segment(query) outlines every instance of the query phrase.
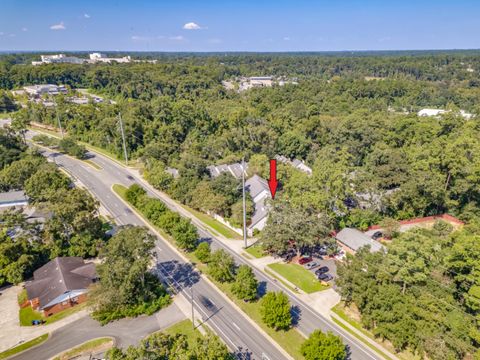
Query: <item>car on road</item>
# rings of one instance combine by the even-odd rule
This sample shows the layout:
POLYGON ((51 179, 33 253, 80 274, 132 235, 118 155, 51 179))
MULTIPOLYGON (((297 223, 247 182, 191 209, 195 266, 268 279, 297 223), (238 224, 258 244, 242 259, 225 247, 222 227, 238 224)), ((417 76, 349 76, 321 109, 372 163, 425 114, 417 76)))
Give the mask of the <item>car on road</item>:
POLYGON ((323 266, 321 267, 315 271, 315 274, 318 276, 322 274, 326 273, 330 270, 329 269, 327 266, 323 266))
POLYGON ((315 261, 313 261, 306 263, 304 266, 305 268, 309 270, 314 268, 320 265, 319 264, 319 263, 315 261))
POLYGON ((302 265, 306 264, 312 261, 313 259, 310 257, 303 257, 298 260, 298 262, 301 266, 302 265))
POLYGON ((333 276, 327 273, 323 273, 318 276, 318 279, 323 282, 328 282, 332 280, 333 278, 333 276))
POLYGON ((374 240, 377 240, 383 237, 383 233, 381 231, 377 231, 370 237, 374 240))

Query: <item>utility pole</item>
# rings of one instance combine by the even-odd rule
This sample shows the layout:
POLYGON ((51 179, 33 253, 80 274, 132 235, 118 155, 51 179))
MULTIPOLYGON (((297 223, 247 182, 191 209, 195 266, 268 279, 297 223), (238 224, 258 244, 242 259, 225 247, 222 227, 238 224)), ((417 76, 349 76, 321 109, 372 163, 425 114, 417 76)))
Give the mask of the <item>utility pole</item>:
POLYGON ((123 142, 123 146, 125 161, 126 166, 128 166, 128 160, 126 144, 125 136, 123 126, 122 117, 121 119, 121 115, 119 112, 119 118, 120 126, 123 142))
POLYGON ((190 288, 191 290, 191 307, 192 323, 193 329, 195 329, 194 314, 194 310, 193 293, 193 286, 192 284, 190 288))
POLYGON ((58 107, 56 103, 55 103, 57 119, 58 124, 61 134, 62 139, 64 138, 64 134, 60 119, 58 112, 58 107))
POLYGON ((245 183, 245 165, 244 158, 242 158, 242 198, 243 204, 242 202, 243 208, 243 234, 244 244, 245 250, 248 246, 247 242, 246 217, 246 204, 245 183))

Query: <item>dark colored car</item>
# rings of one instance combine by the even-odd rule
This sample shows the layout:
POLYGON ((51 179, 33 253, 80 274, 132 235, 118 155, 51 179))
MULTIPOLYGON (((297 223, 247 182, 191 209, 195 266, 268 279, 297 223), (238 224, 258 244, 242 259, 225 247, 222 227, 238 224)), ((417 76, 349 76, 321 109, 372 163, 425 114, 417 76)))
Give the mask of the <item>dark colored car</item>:
POLYGON ((326 266, 324 266, 320 268, 315 271, 315 273, 317 276, 328 272, 329 270, 330 269, 326 266))
POLYGON ((382 232, 380 231, 375 232, 372 236, 372 239, 377 240, 383 236, 382 232))
POLYGON ((332 280, 333 278, 333 276, 327 273, 323 273, 325 274, 320 274, 318 277, 319 280, 324 282, 328 282, 332 280))
POLYGON ((314 268, 320 265, 315 261, 314 261, 307 263, 305 266, 305 268, 309 270, 314 268))
POLYGON ((307 263, 312 261, 312 258, 310 257, 302 257, 304 258, 300 258, 298 262, 299 262, 299 264, 303 265, 307 263))

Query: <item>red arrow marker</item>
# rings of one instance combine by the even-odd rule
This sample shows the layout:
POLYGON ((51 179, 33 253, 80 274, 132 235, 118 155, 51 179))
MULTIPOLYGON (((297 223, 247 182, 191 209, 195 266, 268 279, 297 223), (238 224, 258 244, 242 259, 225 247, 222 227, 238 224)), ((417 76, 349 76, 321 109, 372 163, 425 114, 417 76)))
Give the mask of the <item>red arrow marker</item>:
POLYGON ((268 180, 269 188, 271 193, 272 199, 274 199, 276 192, 278 184, 277 177, 277 164, 275 159, 271 159, 270 162, 270 179, 268 180))

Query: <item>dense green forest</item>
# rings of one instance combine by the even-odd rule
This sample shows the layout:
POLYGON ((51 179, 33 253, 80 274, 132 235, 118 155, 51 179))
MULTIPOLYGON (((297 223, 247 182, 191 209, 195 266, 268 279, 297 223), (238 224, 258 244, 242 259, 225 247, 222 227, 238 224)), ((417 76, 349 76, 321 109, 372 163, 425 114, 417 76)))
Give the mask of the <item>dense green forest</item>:
MULTIPOLYGON (((267 176, 268 159, 278 154, 304 160, 314 170, 311 176, 279 163, 278 175, 280 184, 270 220, 261 237, 271 253, 282 253, 291 239, 306 246, 328 239, 331 230, 349 226, 364 229, 387 218, 400 219, 448 213, 469 224, 457 233, 439 222, 434 229, 412 231, 394 238, 385 253, 360 252, 339 268, 339 289, 346 303, 358 309, 364 325, 377 336, 389 340, 399 350, 408 349, 432 359, 472 358, 480 344, 478 330, 480 277, 477 269, 480 263, 479 238, 480 194, 480 53, 466 52, 358 54, 202 54, 145 55, 159 60, 157 64, 52 65, 26 66, 33 55, 5 55, 0 63, 1 108, 11 112, 17 127, 32 121, 56 127, 59 119, 70 137, 105 149, 122 159, 123 153, 119 121, 119 112, 125 127, 128 154, 144 166, 144 176, 155 186, 180 201, 197 209, 219 213, 239 224, 239 182, 228 175, 210 180, 207 165, 239 162, 244 156, 250 165, 250 172, 267 176), (30 102, 18 111, 8 90, 45 82, 69 85, 71 89, 84 88, 115 101, 78 106, 61 96, 56 98, 56 108, 30 102), (296 80, 298 84, 253 89, 239 93, 222 87, 222 81, 252 75, 271 75, 296 80), (421 117, 416 114, 423 107, 449 110, 443 116, 421 117), (178 168, 180 176, 176 179, 164 170, 168 167, 178 168), (282 222, 281 233, 270 225, 275 221, 282 222), (473 114, 470 120, 461 115, 460 109, 473 114)), ((4 178, 14 163, 30 157, 18 142, 5 144, 0 158, 4 178)))
POLYGON ((19 283, 29 278, 36 269, 56 256, 80 256, 86 258, 96 256, 105 243, 105 230, 104 225, 98 216, 98 203, 84 190, 72 187, 69 179, 35 150, 26 147, 20 137, 0 129, 0 191, 23 190, 29 196, 31 205, 36 211, 37 217, 31 218, 21 211, 1 211, 0 216, 0 286, 6 283, 19 283))

